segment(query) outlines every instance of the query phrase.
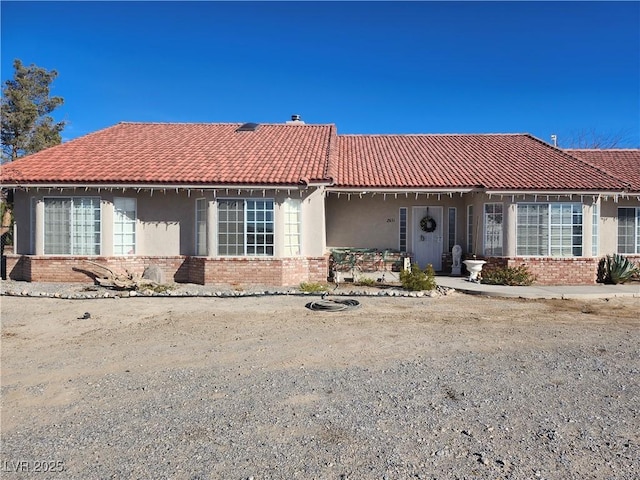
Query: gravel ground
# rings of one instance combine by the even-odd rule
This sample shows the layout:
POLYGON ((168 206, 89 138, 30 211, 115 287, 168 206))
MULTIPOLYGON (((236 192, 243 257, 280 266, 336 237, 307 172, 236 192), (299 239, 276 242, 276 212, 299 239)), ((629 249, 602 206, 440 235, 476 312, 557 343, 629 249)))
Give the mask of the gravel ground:
POLYGON ((342 312, 313 312, 303 307, 307 299, 291 295, 238 298, 133 298, 86 300, 2 296, 2 478, 121 479, 410 479, 471 478, 640 479, 640 395, 639 298, 584 301, 535 301, 486 298, 455 293, 434 298, 362 297, 362 307, 342 312), (36 470, 50 469, 46 476, 36 470))

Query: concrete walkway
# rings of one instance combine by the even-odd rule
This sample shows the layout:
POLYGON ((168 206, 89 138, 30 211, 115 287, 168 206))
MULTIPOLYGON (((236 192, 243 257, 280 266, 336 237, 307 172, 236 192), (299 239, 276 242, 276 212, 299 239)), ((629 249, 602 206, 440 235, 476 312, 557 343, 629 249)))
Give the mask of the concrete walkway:
POLYGON ((608 285, 602 284, 574 286, 570 285, 548 286, 509 286, 480 284, 468 281, 466 277, 441 276, 436 276, 437 284, 445 287, 449 287, 465 293, 490 296, 524 298, 561 299, 611 298, 624 296, 640 298, 640 282, 634 282, 618 285, 608 285))

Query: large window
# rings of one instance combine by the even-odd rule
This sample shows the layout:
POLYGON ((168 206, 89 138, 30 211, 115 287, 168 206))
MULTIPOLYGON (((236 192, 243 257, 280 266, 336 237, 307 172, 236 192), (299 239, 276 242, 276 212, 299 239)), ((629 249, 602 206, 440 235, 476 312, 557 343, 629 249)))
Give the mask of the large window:
POLYGON ((488 203, 484 205, 484 256, 501 256, 503 253, 503 207, 502 203, 488 203))
POLYGON ((196 200, 195 224, 196 250, 196 255, 201 256, 207 256, 207 201, 204 197, 196 200))
POLYGON ((274 254, 274 200, 249 200, 236 199, 232 200, 218 200, 218 255, 265 255, 269 256, 274 254))
POLYGON ((101 251, 101 218, 100 199, 96 197, 53 197, 44 199, 44 253, 50 255, 62 254, 83 255, 99 255, 101 251))
POLYGON ((114 243, 113 247, 114 255, 134 255, 136 252, 136 229, 137 207, 135 198, 128 198, 116 197, 113 202, 114 208, 114 243))
POLYGON ((640 207, 618 207, 618 253, 625 254, 636 254, 640 253, 640 207))
POLYGON ((297 256, 301 254, 301 200, 297 199, 286 199, 284 203, 284 225, 285 229, 284 234, 284 254, 287 256, 297 256))
POLYGON ((517 204, 517 255, 554 256, 565 257, 582 255, 582 205, 578 203, 551 203, 547 204, 517 204))

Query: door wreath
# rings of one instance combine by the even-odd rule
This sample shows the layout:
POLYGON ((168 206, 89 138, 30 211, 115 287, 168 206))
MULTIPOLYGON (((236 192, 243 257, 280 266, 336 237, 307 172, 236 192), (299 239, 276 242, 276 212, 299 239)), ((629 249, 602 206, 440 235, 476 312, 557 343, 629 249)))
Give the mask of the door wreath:
POLYGON ((421 219, 420 224, 421 230, 429 233, 435 231, 435 230, 437 226, 435 220, 431 217, 427 215, 421 219))

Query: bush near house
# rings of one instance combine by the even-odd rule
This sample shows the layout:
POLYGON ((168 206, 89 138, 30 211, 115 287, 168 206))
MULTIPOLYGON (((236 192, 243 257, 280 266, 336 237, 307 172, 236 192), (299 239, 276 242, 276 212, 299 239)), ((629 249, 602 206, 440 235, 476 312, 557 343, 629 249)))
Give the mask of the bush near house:
POLYGON ((307 293, 320 293, 328 291, 327 285, 316 282, 302 282, 299 286, 299 291, 307 293))
POLYGON ((482 272, 482 278, 481 283, 486 284, 516 286, 527 286, 532 284, 536 279, 535 275, 532 274, 525 265, 514 267, 500 267, 486 270, 482 272))
POLYGON ((627 258, 621 255, 613 254, 602 258, 598 264, 597 280, 599 283, 616 284, 622 283, 640 278, 640 268, 637 266, 627 258))
POLYGON ((411 270, 405 270, 400 273, 400 280, 404 289, 412 291, 433 290, 437 287, 435 279, 435 273, 431 264, 428 265, 423 272, 416 263, 411 265, 411 270))

